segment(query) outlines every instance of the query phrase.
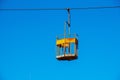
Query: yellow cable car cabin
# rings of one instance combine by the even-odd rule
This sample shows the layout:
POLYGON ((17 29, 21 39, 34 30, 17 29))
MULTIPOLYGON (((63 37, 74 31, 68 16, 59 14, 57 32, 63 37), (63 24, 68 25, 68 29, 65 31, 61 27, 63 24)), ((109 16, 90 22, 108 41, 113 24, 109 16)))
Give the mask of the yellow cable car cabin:
POLYGON ((58 36, 57 36, 56 41, 57 53, 56 51, 57 55, 56 53, 56 59, 61 60, 74 60, 78 58, 78 39, 77 34, 70 34, 70 10, 69 8, 67 9, 68 13, 68 21, 65 22, 64 25, 65 23, 64 30, 64 35, 58 36), (66 24, 68 24, 68 32, 69 32, 67 35, 66 32, 66 24))
POLYGON ((62 39, 57 38, 56 41, 57 51, 56 58, 59 60, 73 60, 78 58, 78 40, 76 36, 78 35, 74 34, 75 35, 71 38, 72 37, 66 38, 60 38, 62 39))

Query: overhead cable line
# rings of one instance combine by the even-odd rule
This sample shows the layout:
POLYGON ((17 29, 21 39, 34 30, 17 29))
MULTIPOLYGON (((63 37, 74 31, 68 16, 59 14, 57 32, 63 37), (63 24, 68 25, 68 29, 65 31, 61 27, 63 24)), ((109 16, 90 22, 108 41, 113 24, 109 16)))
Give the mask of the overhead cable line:
POLYGON ((71 10, 85 10, 88 9, 86 10, 91 9, 101 9, 114 8, 120 8, 120 6, 99 6, 97 7, 90 7, 78 8, 71 8, 71 10))
MULTIPOLYGON (((10 11, 8 10, 12 11, 13 9, 13 11, 24 10, 29 10, 27 11, 32 10, 67 10, 68 8, 0 8, 0 10, 3 10, 8 11, 6 10, 10 11)), ((114 8, 120 8, 120 6, 99 6, 97 7, 88 7, 74 8, 69 8, 71 10, 83 10, 96 9, 101 9, 114 8)))

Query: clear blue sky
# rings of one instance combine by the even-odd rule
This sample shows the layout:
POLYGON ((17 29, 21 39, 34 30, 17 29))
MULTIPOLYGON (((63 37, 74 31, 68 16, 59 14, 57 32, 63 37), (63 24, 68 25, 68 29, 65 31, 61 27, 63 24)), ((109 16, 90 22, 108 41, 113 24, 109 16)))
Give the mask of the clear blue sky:
MULTIPOLYGON (((71 26, 71 33, 79 33, 79 56, 78 60, 70 61, 57 61, 55 57, 56 55, 56 35, 64 33, 63 32, 64 21, 67 20, 67 16, 66 11, 0 11, 0 80, 120 80, 120 9, 99 9, 95 10, 80 10, 76 11, 76 10, 71 11, 72 21, 71 26)), ((74 7, 105 6, 113 6, 120 5, 120 0, 0 0, 0 8, 65 8, 70 7, 70 8, 74 7)))

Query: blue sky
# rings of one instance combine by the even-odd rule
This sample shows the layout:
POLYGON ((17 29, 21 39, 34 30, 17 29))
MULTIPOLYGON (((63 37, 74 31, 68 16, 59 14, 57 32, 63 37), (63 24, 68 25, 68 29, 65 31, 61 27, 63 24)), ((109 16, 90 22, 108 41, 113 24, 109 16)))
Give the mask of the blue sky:
MULTIPOLYGON (((71 10, 71 33, 79 33, 79 59, 72 61, 57 61, 55 57, 56 55, 56 35, 63 33, 64 21, 67 20, 67 12, 63 10, 64 11, 0 11, 0 80, 49 80, 47 79, 56 80, 93 80, 120 80, 120 9, 108 9, 86 10, 71 10)), ((69 7, 72 8, 76 7, 103 6, 115 6, 119 5, 120 1, 118 0, 62 0, 57 1, 55 0, 0 0, 0 8, 65 8, 69 7)))

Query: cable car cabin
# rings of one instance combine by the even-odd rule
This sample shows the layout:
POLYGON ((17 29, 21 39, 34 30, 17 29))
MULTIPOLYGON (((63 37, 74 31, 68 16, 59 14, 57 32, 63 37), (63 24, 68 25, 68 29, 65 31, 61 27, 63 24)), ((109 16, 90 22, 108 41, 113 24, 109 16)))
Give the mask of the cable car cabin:
POLYGON ((73 60, 78 58, 78 41, 77 36, 75 33, 72 38, 72 35, 67 36, 69 37, 65 36, 63 37, 65 38, 61 38, 57 37, 56 41, 57 51, 56 58, 59 60, 73 60))
POLYGON ((56 58, 59 60, 73 60, 78 58, 78 39, 76 34, 70 34, 70 25, 71 27, 70 20, 70 8, 65 9, 67 10, 68 14, 68 21, 65 21, 64 24, 64 34, 61 39, 61 36, 58 36, 56 40, 57 52, 56 58), (68 32, 66 35, 67 30, 66 29, 68 25, 68 32))

